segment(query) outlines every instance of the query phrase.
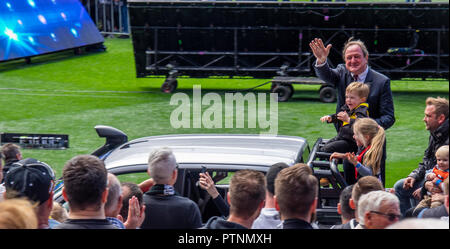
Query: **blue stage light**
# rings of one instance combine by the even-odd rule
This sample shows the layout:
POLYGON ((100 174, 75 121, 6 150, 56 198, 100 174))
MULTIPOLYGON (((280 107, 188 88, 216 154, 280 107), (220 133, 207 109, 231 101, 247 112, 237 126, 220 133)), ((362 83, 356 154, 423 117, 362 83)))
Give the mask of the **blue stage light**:
POLYGON ((38 15, 38 18, 42 24, 47 24, 47 22, 46 18, 42 15, 40 15, 42 14, 38 15))
POLYGON ((6 28, 5 29, 4 34, 6 34, 9 38, 10 39, 17 41, 18 41, 18 35, 11 30, 12 29, 6 28))
POLYGON ((78 32, 73 28, 70 30, 71 32, 74 36, 75 37, 77 38, 78 36, 78 32))
POLYGON ((36 5, 34 1, 35 0, 28 0, 28 2, 31 7, 35 7, 36 5))
POLYGON ((55 42, 57 41, 56 35, 53 33, 50 34, 50 35, 55 42))

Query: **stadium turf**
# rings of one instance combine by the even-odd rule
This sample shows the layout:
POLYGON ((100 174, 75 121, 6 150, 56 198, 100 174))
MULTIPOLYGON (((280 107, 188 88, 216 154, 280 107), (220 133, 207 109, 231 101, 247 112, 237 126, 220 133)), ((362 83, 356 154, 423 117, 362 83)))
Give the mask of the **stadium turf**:
MULTIPOLYGON (((61 150, 23 149, 24 157, 33 157, 49 163, 55 169, 57 177, 61 176, 63 164, 75 155, 91 153, 105 142, 97 136, 93 127, 98 124, 110 125, 127 133, 130 140, 143 136, 182 133, 259 133, 260 129, 241 128, 231 129, 184 128, 176 129, 170 125, 170 115, 177 106, 170 106, 169 102, 172 95, 163 93, 159 90, 164 78, 136 78, 131 39, 106 39, 107 52, 90 53, 75 55, 70 51, 33 58, 30 65, 25 64, 23 60, 14 61, 0 64, 0 132, 69 134, 70 149, 61 150)), ((392 187, 396 180, 406 176, 420 162, 428 141, 428 134, 422 121, 425 99, 429 96, 449 97, 449 81, 429 80, 424 81, 391 81, 395 105, 396 123, 387 132, 387 187, 392 187)), ((318 100, 318 86, 295 85, 296 92, 290 101, 278 104, 278 134, 300 136, 305 137, 312 146, 318 137, 331 138, 336 134, 332 125, 322 124, 318 119, 323 115, 333 113, 336 103, 325 104, 318 100)), ((226 91, 244 90, 268 81, 264 79, 239 79, 217 78, 201 79, 179 78, 178 91, 192 96, 192 86, 196 84, 201 85, 203 94, 210 92, 216 92, 223 98, 226 91)), ((255 92, 268 93, 271 85, 265 85, 254 90, 255 92)))

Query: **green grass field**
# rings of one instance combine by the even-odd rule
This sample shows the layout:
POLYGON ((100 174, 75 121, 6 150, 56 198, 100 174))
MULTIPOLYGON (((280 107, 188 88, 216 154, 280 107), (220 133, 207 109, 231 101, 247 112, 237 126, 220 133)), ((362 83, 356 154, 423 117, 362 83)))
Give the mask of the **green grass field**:
MULTIPOLYGON (((75 155, 90 153, 103 144, 104 140, 97 137, 94 126, 98 124, 110 125, 126 132, 131 140, 142 136, 183 133, 259 133, 260 129, 175 129, 170 126, 170 114, 177 106, 169 106, 171 95, 161 93, 159 89, 164 78, 136 78, 131 39, 106 39, 107 52, 85 54, 74 56, 72 51, 65 52, 33 58, 31 65, 27 65, 21 60, 0 64, 0 132, 39 133, 70 134, 70 148, 65 150, 53 150, 23 149, 24 157, 33 157, 49 163, 55 170, 59 178, 65 162, 75 155)), ((420 161, 428 140, 428 134, 422 121, 425 99, 429 96, 449 97, 448 81, 428 80, 430 81, 392 81, 392 88, 394 96, 396 119, 395 125, 387 131, 387 187, 391 187, 397 179, 405 177, 420 161)), ((305 137, 312 145, 318 137, 332 138, 336 133, 331 125, 323 124, 318 120, 322 115, 333 113, 336 103, 326 104, 318 101, 318 86, 295 85, 296 92, 289 102, 279 103, 278 134, 300 136, 305 137)), ((247 89, 267 81, 263 79, 232 79, 222 78, 198 79, 180 78, 178 91, 192 95, 192 85, 201 84, 203 93, 216 91, 223 97, 226 90, 247 89)), ((270 85, 266 85, 254 91, 269 93, 270 85)))

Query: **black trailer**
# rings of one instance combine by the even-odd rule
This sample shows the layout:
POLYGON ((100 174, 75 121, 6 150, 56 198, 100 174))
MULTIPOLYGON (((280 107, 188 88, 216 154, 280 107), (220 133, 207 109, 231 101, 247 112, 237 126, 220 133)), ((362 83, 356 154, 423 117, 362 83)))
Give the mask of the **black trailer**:
MULTIPOLYGON (((314 58, 309 47, 309 42, 314 38, 318 37, 328 44, 334 44, 329 56, 329 61, 333 67, 343 61, 341 50, 345 41, 352 37, 365 41, 369 51, 369 63, 372 68, 394 79, 409 78, 448 78, 449 32, 449 3, 392 3, 302 2, 250 1, 164 1, 128 0, 137 76, 142 77, 159 75, 167 78, 161 89, 166 92, 173 92, 177 85, 176 76, 181 75, 195 77, 224 76, 233 77, 237 76, 272 79, 272 90, 280 94, 280 100, 287 100, 293 93, 292 83, 309 84, 304 78, 316 77, 312 65, 314 58), (289 78, 272 78, 277 76, 289 78)), ((321 90, 326 89, 323 100, 330 101, 332 93, 326 85, 316 80, 315 83, 323 85, 321 90)))

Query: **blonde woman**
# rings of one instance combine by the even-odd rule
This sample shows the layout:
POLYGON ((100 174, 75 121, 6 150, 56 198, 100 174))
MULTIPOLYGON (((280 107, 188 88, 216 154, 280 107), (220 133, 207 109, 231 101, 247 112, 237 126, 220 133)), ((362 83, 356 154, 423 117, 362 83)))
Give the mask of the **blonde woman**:
POLYGON ((371 175, 377 177, 382 183, 380 167, 383 154, 383 148, 385 140, 385 132, 383 128, 378 125, 376 121, 370 118, 361 118, 356 120, 353 126, 354 138, 359 149, 357 154, 353 153, 333 153, 330 157, 330 161, 334 158, 346 159, 355 166, 355 177, 357 181, 361 177, 371 175))
POLYGON ((0 229, 38 229, 38 221, 34 210, 35 206, 32 205, 28 200, 22 199, 10 199, 0 202, 0 229))

